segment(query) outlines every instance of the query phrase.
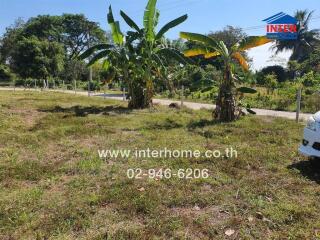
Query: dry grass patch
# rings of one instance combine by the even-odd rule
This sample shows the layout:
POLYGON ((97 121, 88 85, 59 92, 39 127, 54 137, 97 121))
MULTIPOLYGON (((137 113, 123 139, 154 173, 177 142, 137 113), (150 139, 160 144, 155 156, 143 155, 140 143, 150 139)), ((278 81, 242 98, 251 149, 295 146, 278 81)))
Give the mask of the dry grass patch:
POLYGON ((315 239, 319 228, 320 172, 316 161, 310 161, 298 155, 297 150, 302 134, 303 126, 290 120, 266 117, 246 117, 234 123, 221 124, 211 120, 211 113, 205 110, 193 111, 186 109, 174 110, 159 106, 151 110, 129 111, 123 103, 97 98, 90 98, 59 93, 0 92, 2 102, 0 110, 0 239, 146 239, 315 239), (97 149, 167 149, 220 150, 231 146, 238 151, 238 158, 159 158, 155 159, 141 158, 115 158, 99 159, 97 149), (175 177, 168 179, 150 179, 130 180, 126 175, 128 168, 141 168, 145 173, 149 169, 169 168, 174 171, 187 168, 209 169, 210 175, 208 179, 181 180, 175 177))

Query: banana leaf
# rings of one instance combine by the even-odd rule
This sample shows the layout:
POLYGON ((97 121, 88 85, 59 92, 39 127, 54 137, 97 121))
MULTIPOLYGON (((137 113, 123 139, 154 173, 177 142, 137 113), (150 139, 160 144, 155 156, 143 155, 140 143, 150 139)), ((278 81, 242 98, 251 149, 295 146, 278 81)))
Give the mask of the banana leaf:
POLYGON ((184 15, 168 23, 164 26, 161 29, 156 36, 156 38, 157 40, 163 37, 163 36, 166 32, 182 23, 187 20, 188 16, 187 14, 185 15, 184 15))
POLYGON ((163 48, 158 51, 158 53, 168 58, 172 58, 177 60, 179 62, 183 64, 192 64, 194 63, 191 59, 187 58, 179 51, 173 48, 163 48))
POLYGON ((114 46, 110 44, 98 44, 88 49, 79 56, 79 59, 83 60, 87 58, 97 51, 102 50, 110 49, 114 46))
POLYGON ((113 16, 112 7, 110 6, 109 8, 109 12, 107 16, 108 22, 111 28, 111 32, 113 40, 115 44, 122 45, 124 41, 124 37, 120 29, 120 25, 118 21, 115 21, 113 16))
POLYGON ((249 108, 246 108, 247 112, 251 114, 256 115, 256 112, 249 108))
POLYGON ((153 41, 155 37, 154 29, 155 25, 156 17, 156 6, 157 0, 149 0, 144 13, 144 26, 146 33, 148 42, 149 41, 153 41))
POLYGON ((243 51, 256 47, 260 46, 273 41, 273 40, 268 39, 266 36, 251 36, 246 38, 245 38, 241 41, 240 42, 238 47, 238 51, 243 51))
POLYGON ((125 12, 121 11, 120 10, 120 14, 124 20, 130 27, 134 29, 138 32, 142 31, 141 30, 138 26, 125 12))
POLYGON ((216 50, 219 49, 220 51, 220 48, 219 43, 215 40, 205 35, 195 33, 185 32, 180 32, 180 37, 187 40, 199 42, 205 45, 207 46, 205 47, 210 47, 216 50))
POLYGON ((253 94, 257 93, 257 90, 249 87, 240 87, 236 89, 238 90, 236 91, 243 93, 249 94, 253 94))
POLYGON ((248 71, 249 70, 249 66, 246 60, 240 52, 236 52, 232 54, 232 57, 238 61, 238 62, 245 71, 248 71))
POLYGON ((101 59, 102 59, 110 54, 111 51, 109 50, 106 50, 102 51, 97 54, 89 61, 88 66, 91 66, 96 62, 101 59))

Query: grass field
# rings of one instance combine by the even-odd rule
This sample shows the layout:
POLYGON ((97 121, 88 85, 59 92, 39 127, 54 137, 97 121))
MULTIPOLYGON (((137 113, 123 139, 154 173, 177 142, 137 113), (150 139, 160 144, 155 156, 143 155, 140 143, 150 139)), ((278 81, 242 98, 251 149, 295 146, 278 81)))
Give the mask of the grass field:
POLYGON ((235 123, 221 124, 213 122, 209 111, 173 110, 161 106, 151 110, 129 111, 121 102, 55 93, 11 92, 1 91, 0 96, 0 239, 186 239, 316 239, 320 237, 320 164, 300 157, 297 152, 303 127, 290 120, 258 117, 246 117, 235 123), (223 149, 231 146, 238 151, 238 158, 196 158, 160 159, 114 158, 99 159, 97 149, 164 149, 191 149, 208 150, 223 149), (173 171, 184 168, 209 169, 209 179, 179 179, 175 177, 168 179, 128 179, 126 172, 128 168, 154 169, 169 168, 173 171))

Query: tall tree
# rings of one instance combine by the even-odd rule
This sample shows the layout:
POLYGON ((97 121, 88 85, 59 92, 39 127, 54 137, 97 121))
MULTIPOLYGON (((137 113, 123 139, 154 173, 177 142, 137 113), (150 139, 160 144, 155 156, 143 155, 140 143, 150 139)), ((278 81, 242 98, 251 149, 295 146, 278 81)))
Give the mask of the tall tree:
POLYGON ((297 40, 277 40, 273 48, 276 49, 276 53, 278 53, 287 50, 291 50, 292 54, 289 60, 294 60, 300 62, 306 59, 312 51, 315 45, 320 41, 319 36, 319 29, 310 30, 309 25, 313 15, 313 11, 309 12, 308 10, 299 10, 295 12, 295 17, 298 21, 297 28, 297 32, 298 36, 297 40))
POLYGON ((53 42, 61 42, 61 35, 63 34, 64 30, 62 26, 63 20, 60 16, 42 15, 38 15, 40 16, 30 18, 26 23, 24 28, 22 34, 23 37, 28 38, 34 36, 42 40, 47 40, 53 42))
POLYGON ((23 38, 29 38, 33 36, 37 37, 40 40, 46 40, 50 42, 58 42, 64 46, 66 55, 69 59, 77 57, 82 52, 88 48, 90 44, 94 46, 97 42, 106 41, 106 34, 99 26, 99 24, 88 20, 83 14, 65 14, 60 16, 41 15, 31 18, 25 23, 19 21, 12 27, 8 28, 2 39, 0 51, 3 61, 10 60, 10 55, 14 49, 17 42, 23 38))
POLYGON ((18 42, 12 56, 12 67, 14 71, 20 75, 23 79, 29 78, 48 80, 51 77, 56 77, 63 67, 64 63, 64 50, 61 44, 54 42, 50 42, 47 40, 40 40, 34 36, 29 38, 24 38, 18 42))
POLYGON ((0 41, 0 62, 4 64, 10 63, 11 57, 17 43, 21 37, 25 24, 23 20, 21 19, 17 19, 13 25, 9 27, 7 27, 5 32, 0 41))
POLYGON ((7 81, 11 79, 11 74, 9 69, 6 65, 0 64, 0 81, 3 80, 7 81))
POLYGON ((82 14, 63 14, 62 17, 62 25, 63 29, 62 42, 66 48, 69 58, 74 58, 78 57, 80 53, 87 49, 91 46, 95 45, 100 42, 106 42, 106 34, 100 27, 98 23, 90 21, 82 14))
POLYGON ((212 32, 209 33, 208 36, 215 39, 219 41, 223 41, 227 47, 227 48, 231 48, 233 46, 241 40, 248 36, 247 35, 241 28, 239 28, 227 25, 223 30, 212 32))

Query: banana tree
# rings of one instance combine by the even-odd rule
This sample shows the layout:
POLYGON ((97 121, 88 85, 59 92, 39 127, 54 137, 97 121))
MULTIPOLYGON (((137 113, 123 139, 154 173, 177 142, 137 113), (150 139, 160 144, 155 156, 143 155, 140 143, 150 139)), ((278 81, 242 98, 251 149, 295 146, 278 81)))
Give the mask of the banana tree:
POLYGON ((180 37, 187 40, 196 42, 199 44, 192 49, 186 50, 184 53, 185 56, 190 57, 202 55, 207 59, 217 57, 221 57, 223 64, 223 77, 219 87, 219 91, 216 103, 216 108, 214 111, 214 117, 220 121, 227 122, 233 121, 239 117, 242 111, 237 106, 235 96, 236 88, 234 70, 236 61, 245 71, 249 70, 248 64, 242 52, 247 50, 267 43, 272 41, 263 36, 252 36, 244 39, 229 49, 228 49, 223 41, 218 41, 208 36, 195 33, 181 32, 180 37))
POLYGON ((109 8, 109 12, 107 16, 108 23, 111 29, 112 40, 112 44, 108 43, 104 43, 98 44, 90 48, 80 55, 79 58, 83 60, 88 58, 88 66, 92 65, 98 61, 103 60, 103 64, 102 66, 104 70, 110 70, 110 76, 106 76, 107 79, 113 79, 116 72, 120 73, 121 77, 125 83, 130 81, 129 71, 131 62, 135 57, 131 47, 129 47, 129 43, 126 43, 125 39, 125 35, 121 31, 119 21, 115 21, 111 5, 109 8))
POLYGON ((128 86, 129 98, 129 108, 144 108, 152 105, 152 98, 154 94, 154 80, 156 76, 162 74, 161 69, 165 69, 168 59, 175 59, 180 62, 186 63, 188 60, 175 48, 166 46, 163 42, 165 33, 176 26, 182 23, 188 18, 186 14, 166 24, 157 33, 156 30, 160 14, 156 7, 157 0, 149 0, 145 10, 143 21, 143 28, 140 28, 125 12, 119 11, 122 17, 132 30, 123 35, 120 29, 119 23, 114 20, 111 7, 109 8, 108 21, 111 28, 113 39, 115 45, 111 46, 103 44, 95 46, 86 51, 81 57, 86 58, 93 56, 89 64, 91 64, 98 60, 103 59, 112 65, 117 66, 122 73, 124 80, 128 86))
POLYGON ((127 14, 120 10, 120 14, 124 20, 132 30, 127 32, 128 38, 128 42, 135 43, 136 52, 139 57, 136 61, 136 64, 140 67, 136 68, 138 78, 135 82, 139 82, 142 87, 138 93, 138 95, 143 96, 143 102, 135 102, 133 107, 143 108, 152 105, 152 98, 154 94, 154 81, 156 77, 166 74, 165 70, 169 60, 174 59, 185 64, 187 60, 180 51, 173 47, 167 46, 166 42, 164 38, 164 34, 173 28, 182 23, 187 19, 187 15, 184 15, 173 20, 166 24, 157 32, 156 30, 159 20, 160 13, 156 8, 157 0, 149 0, 144 13, 143 22, 143 28, 140 28, 127 14))

